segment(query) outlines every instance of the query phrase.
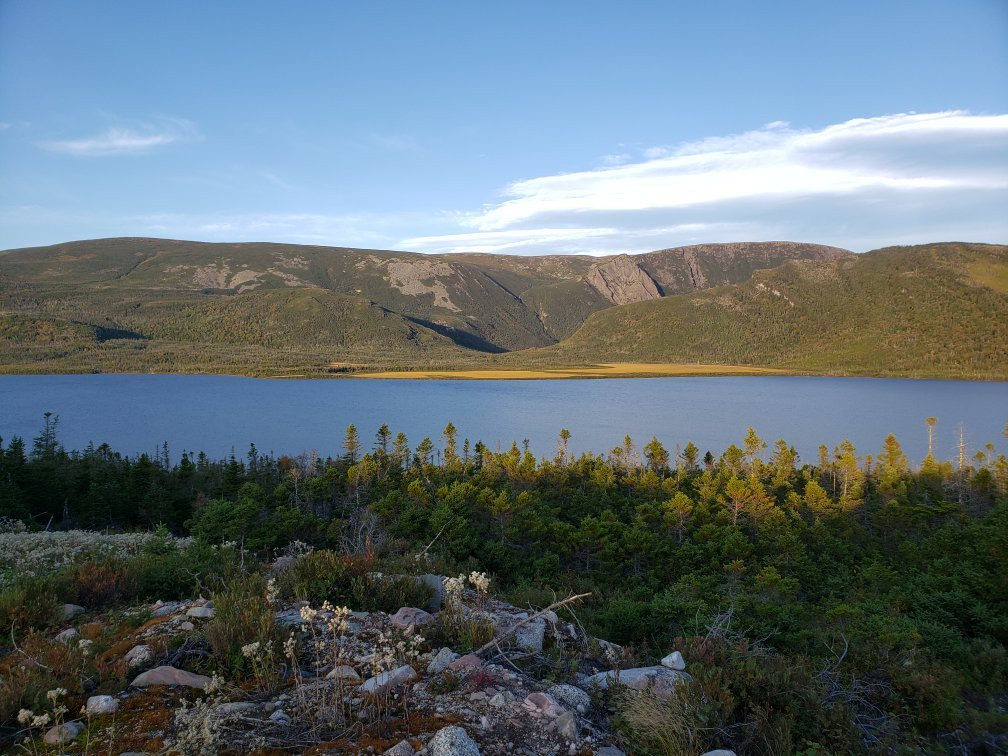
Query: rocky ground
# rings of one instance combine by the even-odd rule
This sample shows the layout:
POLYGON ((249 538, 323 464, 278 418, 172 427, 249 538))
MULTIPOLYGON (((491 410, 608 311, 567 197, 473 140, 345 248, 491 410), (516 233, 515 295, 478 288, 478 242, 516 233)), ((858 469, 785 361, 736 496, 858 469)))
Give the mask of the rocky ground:
POLYGON ((618 684, 673 696, 676 683, 688 677, 685 660, 676 651, 656 666, 624 669, 628 657, 618 646, 586 636, 577 625, 550 611, 532 614, 456 584, 444 604, 438 590, 428 610, 408 606, 391 615, 381 612, 354 612, 325 605, 320 609, 300 604, 276 604, 276 621, 285 639, 284 648, 242 648, 256 670, 255 683, 231 684, 200 672, 214 669, 203 635, 216 610, 208 600, 161 602, 127 611, 145 620, 136 627, 111 630, 102 614, 70 605, 64 606, 64 627, 54 638, 70 646, 103 646, 99 662, 118 667, 129 684, 118 693, 88 696, 77 716, 75 701, 60 705, 61 691, 52 691, 53 709, 69 708, 45 721, 31 711, 22 718, 36 749, 48 745, 66 752, 156 753, 170 751, 185 753, 366 753, 451 755, 488 754, 621 754, 624 747, 611 728, 606 693, 618 684), (488 641, 463 654, 439 642, 447 627, 488 641))

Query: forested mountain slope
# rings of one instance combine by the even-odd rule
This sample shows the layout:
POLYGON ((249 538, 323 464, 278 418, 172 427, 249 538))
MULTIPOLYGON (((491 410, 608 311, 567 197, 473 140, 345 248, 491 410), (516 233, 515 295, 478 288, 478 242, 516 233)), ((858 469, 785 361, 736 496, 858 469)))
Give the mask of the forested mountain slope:
POLYGON ((485 355, 550 345, 572 334, 593 312, 629 302, 746 280, 754 270, 796 259, 839 259, 850 254, 827 246, 781 242, 711 245, 663 250, 642 255, 595 258, 587 256, 426 255, 401 252, 261 243, 221 244, 122 237, 0 252, 0 359, 8 371, 165 370, 222 369, 244 372, 317 374, 345 361, 367 365, 449 365, 481 360, 485 355))
POLYGON ((698 362, 790 368, 799 371, 885 375, 912 375, 1008 378, 1008 246, 974 244, 936 244, 911 247, 896 247, 830 260, 790 262, 771 270, 759 270, 747 282, 595 312, 571 338, 556 346, 529 354, 529 360, 576 364, 588 362, 698 362))

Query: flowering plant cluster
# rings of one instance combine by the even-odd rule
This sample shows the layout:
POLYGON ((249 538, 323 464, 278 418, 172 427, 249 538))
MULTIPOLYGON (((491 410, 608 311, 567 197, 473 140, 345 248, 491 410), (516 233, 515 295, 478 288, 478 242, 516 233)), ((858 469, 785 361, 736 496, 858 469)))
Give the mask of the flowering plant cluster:
POLYGON ((445 600, 450 609, 459 609, 463 603, 463 597, 467 582, 471 585, 481 603, 485 600, 488 594, 490 580, 486 573, 473 571, 468 576, 461 574, 457 577, 449 577, 444 579, 444 586, 445 600))

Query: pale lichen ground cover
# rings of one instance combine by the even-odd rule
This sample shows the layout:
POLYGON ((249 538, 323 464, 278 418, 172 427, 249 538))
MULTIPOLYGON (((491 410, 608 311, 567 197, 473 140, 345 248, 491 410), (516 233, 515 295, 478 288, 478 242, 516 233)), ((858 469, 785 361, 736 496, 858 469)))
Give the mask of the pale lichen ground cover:
POLYGON ((80 530, 30 532, 14 529, 0 533, 0 587, 8 585, 19 577, 37 577, 72 565, 84 559, 109 558, 131 558, 139 556, 145 546, 157 540, 161 540, 179 549, 187 548, 193 542, 193 538, 180 538, 152 532, 144 532, 113 534, 80 530))

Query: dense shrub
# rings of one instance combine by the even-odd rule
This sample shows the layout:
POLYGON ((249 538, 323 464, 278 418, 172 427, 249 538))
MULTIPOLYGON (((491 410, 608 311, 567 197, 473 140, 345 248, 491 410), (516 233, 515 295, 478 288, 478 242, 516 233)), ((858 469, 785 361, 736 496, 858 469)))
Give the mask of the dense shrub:
POLYGON ((258 643, 260 649, 271 649, 275 655, 279 651, 282 640, 281 632, 275 621, 275 609, 267 595, 267 581, 260 573, 252 574, 229 581, 221 590, 212 594, 214 615, 204 626, 204 635, 216 661, 223 667, 228 676, 246 676, 254 673, 250 655, 241 649, 250 644, 258 643))
POLYGON ((347 605, 352 600, 354 580, 364 577, 373 566, 372 560, 365 557, 348 555, 329 550, 314 550, 297 558, 282 574, 278 580, 278 586, 283 596, 309 602, 313 605, 320 605, 324 600, 337 605, 347 605))

